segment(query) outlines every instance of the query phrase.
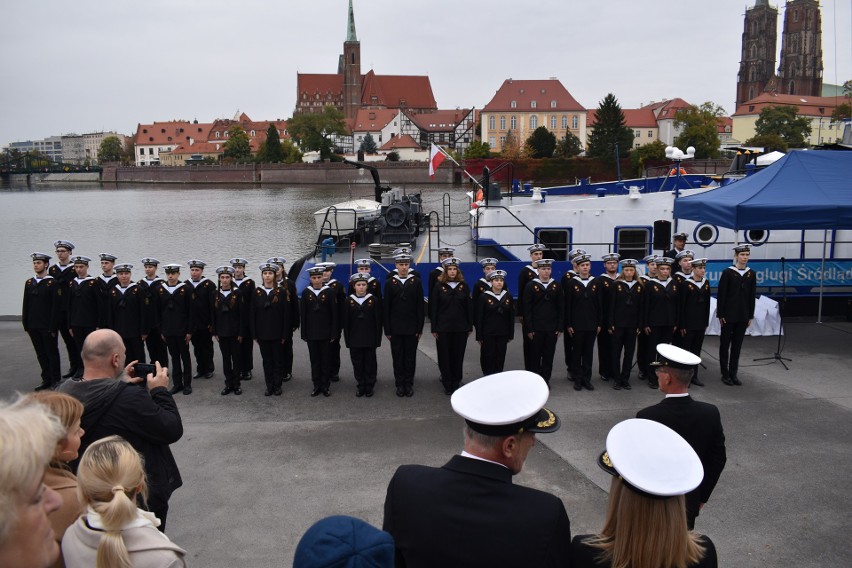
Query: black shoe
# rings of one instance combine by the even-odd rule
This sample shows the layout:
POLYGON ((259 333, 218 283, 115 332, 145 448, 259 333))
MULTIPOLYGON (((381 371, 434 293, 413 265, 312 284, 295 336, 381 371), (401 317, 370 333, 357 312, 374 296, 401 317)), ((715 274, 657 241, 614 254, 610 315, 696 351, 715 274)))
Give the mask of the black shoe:
POLYGON ((404 397, 405 395, 405 388, 401 386, 396 388, 396 395, 399 397, 404 397))
MULTIPOLYGON (((272 390, 267 388, 264 392, 264 396, 269 397, 267 396, 271 396, 273 391, 272 390)), ((316 396, 314 395, 313 395, 311 396, 316 396)))
POLYGON ((582 383, 582 387, 590 391, 594 390, 594 386, 592 385, 590 381, 585 381, 582 383))
POLYGON ((623 382, 622 388, 625 390, 631 390, 632 388, 629 382, 625 382, 624 384, 623 382))
POLYGON ((40 391, 47 390, 52 388, 51 384, 47 382, 43 382, 34 388, 34 391, 40 391))
POLYGON ((606 382, 610 380, 610 378, 603 375, 600 375, 599 377, 602 381, 606 382))
POLYGON ((365 390, 361 387, 360 386, 356 388, 356 397, 363 397, 365 394, 365 390))
POLYGON ((453 389, 449 387, 445 387, 445 395, 449 396, 453 394, 454 390, 453 389))
POLYGON ((368 397, 368 398, 373 396, 374 394, 374 388, 372 387, 368 387, 365 392, 365 396, 368 397))
POLYGON ((405 388, 405 396, 408 397, 412 397, 414 393, 413 388, 414 387, 409 386, 405 388))
POLYGON ((723 375, 721 379, 724 384, 729 386, 733 386, 734 384, 730 378, 726 376, 723 375))
POLYGON ((656 389, 660 388, 657 381, 648 381, 648 384, 649 388, 656 389))
POLYGON ((201 378, 205 376, 205 372, 199 371, 194 375, 192 377, 193 379, 197 379, 201 378))
POLYGON ((287 382, 293 379, 292 374, 288 373, 282 378, 283 382, 287 382))
POLYGON ((313 397, 315 397, 319 395, 323 390, 321 387, 315 387, 311 392, 310 396, 313 397))
POLYGON ((62 378, 65 379, 69 378, 73 376, 77 373, 77 369, 72 368, 68 370, 68 372, 62 375, 62 378))
POLYGON ((638 378, 638 380, 643 381, 647 380, 647 378, 645 374, 639 373, 638 378))
POLYGON ((273 395, 278 396, 282 396, 283 392, 281 388, 278 388, 273 391, 273 395))
POLYGON ((242 392, 241 388, 238 387, 233 390, 233 393, 238 396, 242 394, 242 392))
POLYGON ((730 379, 733 384, 734 385, 738 386, 742 386, 742 382, 735 376, 731 376, 731 378, 730 379))
POLYGON ((324 397, 330 397, 331 395, 330 389, 327 387, 321 390, 324 397))
POLYGON ((214 373, 213 371, 209 371, 203 376, 207 379, 213 378, 212 377, 214 373))
POLYGON ((339 379, 339 375, 335 375, 331 377, 330 381, 333 382, 339 382, 340 378, 339 379))
POLYGON ((580 381, 574 381, 573 389, 576 391, 578 391, 582 390, 583 386, 582 382, 580 381))
POLYGON ((615 390, 620 390, 622 389, 622 385, 618 382, 617 381, 613 383, 612 388, 615 390))
POLYGON ((184 386, 183 393, 184 395, 188 395, 192 394, 192 387, 190 386, 186 386, 185 388, 184 386))
POLYGON ((220 394, 223 396, 227 395, 232 392, 232 389, 229 387, 225 387, 221 392, 220 394))
POLYGON ((693 377, 690 383, 700 387, 704 387, 706 385, 697 377, 693 377))
POLYGON ((243 380, 248 381, 252 379, 252 372, 250 371, 242 374, 241 380, 243 380))
POLYGON ((575 380, 573 376, 569 373, 567 376, 567 380, 570 382, 574 382, 575 380))
POLYGON ((178 386, 176 385, 171 388, 169 392, 173 395, 183 391, 184 387, 182 386, 178 386))

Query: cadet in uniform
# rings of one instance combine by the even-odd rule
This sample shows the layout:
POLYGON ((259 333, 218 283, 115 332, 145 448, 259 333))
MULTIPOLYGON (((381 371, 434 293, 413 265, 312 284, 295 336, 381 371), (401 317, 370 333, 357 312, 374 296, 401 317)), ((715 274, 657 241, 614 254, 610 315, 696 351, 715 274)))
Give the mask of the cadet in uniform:
POLYGON ((526 289, 523 295, 523 333, 530 341, 529 365, 526 370, 539 374, 548 384, 551 377, 555 350, 559 335, 564 327, 564 297, 560 284, 551 278, 553 259, 542 258, 535 261, 538 276, 526 284, 526 289))
POLYGON ((107 312, 103 307, 107 303, 110 291, 118 282, 114 268, 117 258, 116 256, 108 253, 102 253, 99 255, 102 274, 96 280, 98 285, 101 298, 101 310, 97 327, 106 327, 107 312))
MULTIPOLYGON (((242 311, 247 318, 256 285, 251 278, 246 277, 245 271, 248 261, 242 258, 232 258, 228 262, 234 270, 232 282, 234 287, 239 290, 239 296, 243 304, 242 311)), ((249 325, 244 330, 243 342, 238 345, 239 354, 238 358, 240 366, 235 371, 239 376, 239 380, 252 380, 254 344, 249 325)))
POLYGON ((51 389, 60 382, 60 364, 57 337, 59 317, 58 281, 48 274, 48 264, 51 257, 44 253, 36 252, 31 255, 35 276, 26 280, 22 308, 22 321, 24 330, 29 335, 41 369, 41 383, 34 390, 51 389))
POLYGON ((600 297, 601 315, 601 324, 597 339, 599 374, 602 380, 607 381, 618 375, 618 369, 612 367, 612 337, 604 322, 608 320, 612 294, 615 282, 619 275, 618 266, 621 256, 617 253, 610 253, 602 256, 605 272, 595 279, 600 297))
POLYGON ((369 290, 371 281, 377 280, 370 277, 369 273, 358 272, 350 276, 350 285, 354 291, 346 298, 346 305, 343 311, 343 331, 346 345, 349 350, 356 384, 356 397, 373 396, 377 375, 377 365, 376 350, 381 345, 382 333, 382 317, 381 298, 372 294, 369 290))
MULTIPOLYGON (((431 332, 435 339, 442 381, 447 395, 451 395, 460 385, 463 378, 463 367, 467 341, 472 329, 471 318, 470 290, 459 267, 461 260, 453 256, 442 262, 444 270, 431 293, 430 304, 430 316, 431 332)), ((406 396, 412 396, 406 391, 406 396)))
MULTIPOLYGON (((639 380, 647 380, 647 373, 650 368, 650 360, 648 360, 647 337, 644 331, 644 323, 637 339, 636 358, 639 371, 638 376, 639 380)), ((646 271, 638 276, 640 281, 645 288, 650 280, 657 278, 657 254, 652 254, 644 257, 643 260, 646 266, 646 271)))
MULTIPOLYGON (((287 287, 290 303, 290 311, 289 309, 291 329, 290 336, 292 338, 295 332, 300 327, 299 311, 299 299, 295 283, 289 279, 285 270, 286 259, 282 257, 273 257, 266 262, 275 264, 280 268, 276 275, 279 287, 287 287)), ((293 340, 283 343, 281 347, 283 360, 283 381, 286 382, 292 380, 293 356, 293 340)))
MULTIPOLYGON (((341 282, 337 281, 333 276, 333 272, 337 265, 332 262, 324 262, 317 265, 323 267, 323 271, 324 285, 328 286, 335 294, 336 298, 336 302, 339 312, 337 318, 337 322, 342 322, 343 314, 345 307, 347 294, 346 289, 341 282)), ((342 329, 338 323, 338 334, 331 345, 330 352, 331 361, 330 364, 331 382, 338 382, 341 362, 340 355, 340 341, 342 329)))
MULTIPOLYGON (((546 247, 542 244, 538 243, 528 247, 530 258, 530 264, 521 269, 518 277, 517 300, 517 304, 520 314, 520 320, 523 325, 524 317, 524 300, 523 296, 526 290, 527 284, 539 276, 536 267, 536 262, 543 258, 543 254, 546 247)), ((525 331, 522 338, 522 344, 524 363, 525 369, 531 369, 532 363, 529 356, 530 342, 532 342, 525 331)))
POLYGON ((677 253, 675 261, 676 263, 676 271, 672 276, 679 285, 692 274, 692 261, 695 257, 695 252, 689 249, 685 249, 677 253))
POLYGON ((202 261, 194 259, 187 262, 190 269, 190 278, 184 283, 192 289, 192 320, 193 326, 191 339, 196 363, 196 373, 192 378, 211 378, 214 372, 214 355, 212 335, 212 305, 216 290, 216 284, 202 275, 206 264, 202 261))
POLYGON ((145 361, 144 342, 148 327, 145 320, 145 292, 132 281, 132 264, 120 264, 115 266, 118 283, 109 293, 107 308, 107 326, 121 336, 125 346, 125 366, 134 361, 141 362, 145 361))
POLYGON ((670 276, 671 267, 673 260, 669 257, 657 257, 657 278, 650 280, 646 287, 645 302, 643 306, 642 320, 645 326, 644 331, 647 337, 645 362, 648 366, 644 372, 650 388, 658 388, 656 376, 650 369, 650 362, 654 360, 658 344, 671 343, 679 321, 678 308, 679 310, 678 286, 670 276))
MULTIPOLYGON (((427 294, 431 301, 431 294, 434 287, 438 280, 438 277, 444 272, 443 261, 454 256, 455 249, 451 247, 442 247, 438 249, 438 266, 429 272, 427 294)), ((411 254, 410 250, 406 251, 400 251, 401 254, 411 254)))
MULTIPOLYGON (((72 259, 76 276, 69 284, 68 294, 69 298, 68 318, 69 332, 74 338, 77 344, 78 356, 82 351, 82 347, 88 335, 99 327, 106 327, 107 322, 106 309, 108 301, 102 294, 103 280, 88 276, 88 267, 90 259, 84 256, 76 256, 72 259)), ((78 379, 82 377, 84 369, 81 358, 81 363, 74 378, 78 379)), ((117 277, 112 279, 117 284, 117 277)))
POLYGON ((490 282, 487 277, 492 272, 496 270, 498 262, 496 258, 483 258, 479 262, 483 270, 483 276, 475 282, 472 288, 472 292, 471 296, 472 302, 472 306, 476 306, 478 297, 485 291, 490 289, 490 282))
POLYGON ((192 336, 193 323, 192 318, 192 291, 189 285, 180 281, 180 264, 171 263, 164 266, 167 281, 161 283, 157 291, 158 298, 157 302, 160 312, 160 328, 171 359, 170 373, 173 383, 171 393, 183 392, 186 396, 192 393, 191 383, 192 379, 191 361, 189 347, 192 336))
POLYGON ((512 341, 514 337, 515 319, 514 301, 511 294, 505 287, 506 272, 502 270, 493 270, 488 276, 490 287, 479 296, 474 307, 475 312, 474 321, 476 332, 476 339, 480 345, 480 362, 483 375, 489 375, 503 371, 508 342, 512 341))
POLYGON ((407 254, 395 255, 396 274, 386 281, 383 302, 383 322, 386 336, 391 345, 396 391, 398 396, 406 396, 409 391, 413 394, 413 382, 416 369, 417 345, 423 330, 425 319, 425 313, 422 282, 419 277, 409 272, 411 256, 407 254))
POLYGON ((670 258, 674 260, 677 256, 678 253, 684 250, 687 238, 686 233, 678 233, 673 236, 673 248, 670 250, 665 252, 663 256, 670 258))
MULTIPOLYGON (((413 257, 412 248, 405 246, 394 249, 391 254, 391 258, 395 258, 399 255, 407 255, 413 257)), ((394 268, 385 275, 385 280, 388 280, 398 273, 396 268, 394 268)), ((409 267, 408 274, 416 277, 421 278, 419 272, 412 267, 409 267)), ((453 254, 446 255, 447 250, 453 250, 455 249, 444 248, 439 250, 444 250, 444 258, 451 256, 453 254)), ((436 272, 434 269, 430 274, 434 273, 436 279, 440 271, 436 272)), ((439 257, 441 256, 439 252, 439 257)))
MULTIPOLYGON (((711 291, 709 282, 705 278, 707 258, 700 258, 691 260, 691 273, 680 285, 679 296, 681 304, 679 311, 680 320, 678 333, 681 337, 680 341, 682 348, 700 357, 706 330, 709 324, 711 291)), ((690 383, 700 386, 705 386, 698 376, 698 364, 696 366, 690 383)))
POLYGON ((283 344, 288 341, 292 341, 291 304, 288 287, 279 285, 277 281, 278 266, 273 263, 266 263, 260 266, 261 276, 261 285, 256 287, 252 298, 249 317, 251 335, 259 345, 262 359, 266 388, 264 396, 281 396, 284 376, 283 344))
POLYGON ((737 375, 740 352, 746 329, 750 326, 754 317, 756 286, 756 275, 747 265, 750 257, 750 245, 742 244, 734 247, 735 256, 734 264, 723 271, 719 280, 717 292, 717 315, 721 323, 719 358, 723 384, 730 385, 742 385, 737 375))
POLYGON ((569 281, 568 288, 564 289, 565 301, 565 330, 572 338, 572 375, 574 379, 574 390, 594 390, 591 378, 595 339, 602 327, 601 296, 598 285, 590 274, 591 264, 590 255, 580 255, 574 259, 578 274, 569 281))
MULTIPOLYGON (((372 263, 371 259, 365 258, 361 259, 355 259, 354 264, 358 273, 367 275, 367 292, 376 298, 381 299, 382 295, 381 285, 379 280, 371 275, 371 269, 372 263)), ((351 278, 348 286, 347 295, 351 295, 355 293, 354 286, 355 280, 354 282, 351 278)))
POLYGON ((218 288, 213 303, 213 334, 218 343, 222 359, 222 367, 225 380, 225 385, 220 394, 224 396, 232 392, 236 395, 242 395, 240 380, 241 358, 241 344, 246 340, 244 331, 248 326, 248 320, 246 306, 241 297, 241 292, 233 286, 234 267, 228 266, 221 266, 216 269, 218 280, 218 288))
MULTIPOLYGON (((577 270, 576 259, 580 256, 589 254, 583 249, 577 248, 568 252, 568 257, 571 262, 571 266, 562 277, 560 284, 563 292, 569 288, 571 279, 577 276, 577 270)), ((572 382, 575 380, 573 374, 572 362, 573 358, 573 351, 572 336, 566 332, 563 336, 563 343, 564 359, 566 367, 567 379, 572 382)))
POLYGON ((151 363, 158 362, 164 367, 168 367, 168 351, 162 336, 160 325, 160 310, 157 303, 159 298, 159 289, 163 281, 157 275, 159 261, 155 258, 148 257, 141 259, 145 274, 137 283, 144 295, 146 334, 145 344, 146 344, 151 363))
POLYGON ((68 378, 76 375, 78 368, 83 368, 79 350, 70 332, 70 328, 68 324, 68 305, 69 301, 68 292, 71 280, 76 276, 70 256, 75 247, 73 243, 67 240, 56 240, 54 246, 57 256, 57 262, 50 266, 48 274, 57 281, 59 287, 57 291, 59 304, 59 332, 65 345, 69 360, 69 369, 61 378, 68 378))
POLYGON ((325 266, 315 266, 309 269, 310 285, 303 290, 300 303, 301 338, 307 343, 310 358, 313 389, 311 393, 312 398, 321 394, 326 397, 330 396, 333 342, 340 336, 339 308, 337 304, 337 291, 325 284, 325 266))
POLYGON ((636 347, 637 336, 641 333, 644 326, 641 320, 642 308, 644 300, 644 285, 636 278, 636 269, 637 261, 632 259, 624 259, 622 263, 622 271, 621 275, 614 285, 613 291, 610 297, 610 306, 606 313, 606 327, 612 335, 612 365, 615 375, 613 389, 618 390, 622 389, 631 390, 629 379, 633 363, 633 358, 636 347))

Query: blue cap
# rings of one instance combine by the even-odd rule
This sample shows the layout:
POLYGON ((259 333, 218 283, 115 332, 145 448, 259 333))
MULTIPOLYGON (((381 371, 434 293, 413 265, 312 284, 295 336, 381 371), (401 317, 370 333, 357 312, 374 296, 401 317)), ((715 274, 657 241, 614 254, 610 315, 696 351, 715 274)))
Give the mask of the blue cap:
POLYGON ((295 550, 293 568, 390 568, 394 566, 395 547, 393 537, 388 533, 380 530, 357 518, 346 516, 333 516, 320 520, 308 529, 301 539, 295 550))

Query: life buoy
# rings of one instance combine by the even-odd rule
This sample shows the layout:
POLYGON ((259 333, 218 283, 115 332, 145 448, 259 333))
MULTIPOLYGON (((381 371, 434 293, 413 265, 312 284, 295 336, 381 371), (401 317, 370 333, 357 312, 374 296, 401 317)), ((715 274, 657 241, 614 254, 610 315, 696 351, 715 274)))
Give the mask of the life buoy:
MULTIPOLYGON (((669 173, 670 177, 678 174, 677 168, 672 168, 669 173)), ((687 172, 684 168, 680 167, 679 170, 680 175, 685 175, 688 173, 687 172)))

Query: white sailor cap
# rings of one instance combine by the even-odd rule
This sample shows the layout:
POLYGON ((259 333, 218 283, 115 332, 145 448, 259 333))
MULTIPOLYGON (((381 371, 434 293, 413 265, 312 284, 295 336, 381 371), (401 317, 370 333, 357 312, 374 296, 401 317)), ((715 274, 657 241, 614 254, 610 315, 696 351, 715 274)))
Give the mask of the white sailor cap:
POLYGON ((115 262, 118 258, 116 256, 108 253, 101 253, 99 256, 100 260, 103 261, 115 262))
POLYGON ((604 262, 611 261, 619 261, 621 257, 620 258, 620 254, 616 253, 610 253, 606 254, 601 257, 604 262))
POLYGON ((166 273, 171 273, 180 272, 181 268, 181 264, 177 263, 175 263, 165 264, 164 269, 166 273))
POLYGON ((638 261, 634 259, 624 259, 624 260, 620 262, 622 263, 622 267, 635 267, 638 265, 638 261))
POLYGON ((196 259, 192 259, 187 262, 188 266, 191 268, 201 268, 201 269, 205 268, 206 264, 206 263, 200 260, 196 259))
POLYGON ((45 253, 39 252, 35 252, 31 254, 32 261, 33 260, 40 260, 45 262, 49 262, 50 261, 52 257, 49 255, 45 253))
POLYGON ((598 464, 604 471, 620 478, 629 489, 651 498, 662 498, 686 494, 700 485, 704 475, 704 469, 696 452, 683 437, 670 428, 658 422, 644 419, 632 418, 616 424, 607 435, 606 450, 598 457, 598 464))
POLYGON ((267 262, 260 265, 258 269, 262 272, 268 272, 266 271, 277 273, 280 267, 276 264, 267 262))
POLYGON ((495 258, 488 257, 490 258, 484 258, 479 261, 479 263, 483 268, 487 266, 491 265, 496 267, 499 261, 495 258))
POLYGON ((540 243, 537 243, 530 246, 529 246, 527 250, 531 253, 539 251, 542 252, 546 249, 545 245, 540 243))
POLYGON ((673 259, 669 257, 662 256, 658 256, 654 262, 658 265, 663 265, 670 266, 674 263, 674 259, 673 259))
POLYGON ((688 257, 693 258, 695 257, 695 251, 690 249, 684 249, 676 254, 676 260, 679 260, 684 257, 688 257))
POLYGON ((351 275, 349 279, 350 283, 354 283, 359 281, 363 281, 365 282, 369 281, 370 277, 369 274, 356 272, 351 275))
POLYGON ((218 267, 217 267, 215 271, 216 271, 217 275, 226 274, 233 276, 234 272, 235 272, 233 267, 231 266, 220 266, 218 267))
POLYGON ((400 263, 410 263, 412 260, 412 255, 405 253, 398 253, 393 256, 395 263, 399 264, 400 263))
POLYGON ((535 262, 535 268, 549 267, 553 267, 552 266, 554 259, 548 258, 543 258, 536 261, 535 262))
POLYGON ((133 268, 132 264, 123 263, 125 264, 119 264, 114 267, 115 272, 118 273, 127 272, 131 272, 133 268))
POLYGON ((451 247, 442 247, 438 249, 438 254, 439 256, 448 255, 453 255, 455 251, 455 248, 451 247))
POLYGON ((322 267, 324 271, 332 271, 336 268, 336 263, 332 262, 321 262, 314 265, 317 266, 322 267))
POLYGON ((458 267, 461 262, 459 258, 455 257, 450 257, 441 261, 441 265, 444 267, 454 266, 458 267))
POLYGON ((658 255, 654 254, 649 254, 651 255, 647 255, 643 258, 643 262, 648 263, 654 263, 654 265, 657 261, 658 255))
POLYGON ((245 267, 248 263, 248 259, 238 258, 231 258, 228 262, 232 267, 241 266, 245 267))
POLYGON ((392 251, 392 256, 395 256, 401 254, 407 254, 411 255, 412 251, 410 247, 398 247, 392 251))
POLYGON ((576 248, 569 251, 568 255, 572 262, 574 258, 581 255, 585 255, 590 254, 585 250, 580 248, 576 248))
POLYGON ((455 412, 462 417, 472 429, 483 434, 495 436, 506 436, 523 432, 546 433, 553 432, 559 429, 560 421, 552 411, 544 407, 549 395, 549 389, 542 377, 529 371, 516 370, 503 372, 486 376, 465 385, 454 392, 451 398, 451 404, 455 412))
POLYGON ((88 257, 80 255, 71 258, 70 261, 74 264, 80 264, 89 265, 90 261, 92 260, 88 257))
POLYGON ((735 246, 733 249, 735 253, 746 252, 750 251, 751 245, 747 243, 743 243, 735 246))
POLYGON ((671 344, 661 344, 656 347, 657 355, 657 360, 650 364, 655 367, 668 366, 686 370, 695 369, 701 362, 701 358, 691 352, 671 344))
POLYGON ((691 262, 692 266, 695 267, 705 267, 707 263, 708 259, 706 258, 694 258, 691 262))
POLYGON ((144 265, 149 265, 158 266, 160 262, 155 258, 151 257, 147 257, 140 260, 140 262, 144 265))
POLYGON ((572 262, 577 265, 587 262, 591 262, 591 256, 588 254, 581 254, 572 258, 572 262))
POLYGON ((272 257, 266 260, 267 263, 276 264, 282 266, 286 264, 286 259, 283 257, 279 257, 275 256, 277 257, 272 257))
POLYGON ((673 240, 681 240, 686 241, 687 237, 686 233, 682 232, 678 233, 673 236, 673 240))
POLYGON ((53 243, 54 248, 64 248, 70 251, 74 250, 75 246, 73 243, 67 240, 58 240, 53 243))
MULTIPOLYGON (((320 265, 315 265, 307 270, 309 276, 315 276, 319 275, 320 276, 324 274, 325 268, 320 265)), ((270 268, 270 270, 275 270, 274 268, 270 268)), ((272 265, 266 265, 269 266, 274 266, 272 265)))
POLYGON ((503 270, 495 270, 486 275, 486 279, 490 281, 496 279, 505 279, 507 272, 503 270))
POLYGON ((366 266, 370 267, 372 263, 371 259, 367 258, 363 258, 361 259, 357 259, 354 261, 354 265, 358 267, 366 266))

